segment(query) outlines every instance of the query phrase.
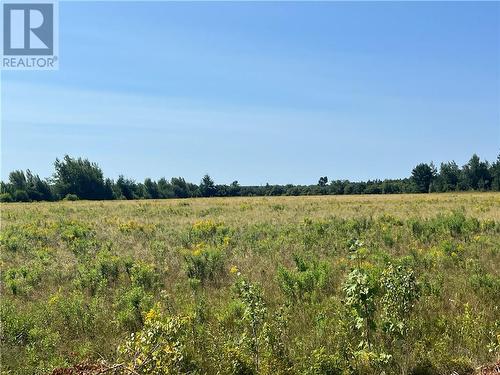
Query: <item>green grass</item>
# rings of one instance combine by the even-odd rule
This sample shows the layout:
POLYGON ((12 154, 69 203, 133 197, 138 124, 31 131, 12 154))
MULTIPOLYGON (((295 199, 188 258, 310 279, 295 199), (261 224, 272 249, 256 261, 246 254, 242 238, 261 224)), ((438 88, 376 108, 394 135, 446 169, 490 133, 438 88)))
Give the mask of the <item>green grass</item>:
POLYGON ((461 193, 414 195, 191 199, 181 200, 33 203, 2 204, 1 259, 1 370, 7 374, 46 374, 56 367, 67 366, 86 360, 118 363, 141 374, 199 373, 204 374, 379 374, 432 374, 467 373, 477 366, 497 360, 500 355, 500 193, 461 193))

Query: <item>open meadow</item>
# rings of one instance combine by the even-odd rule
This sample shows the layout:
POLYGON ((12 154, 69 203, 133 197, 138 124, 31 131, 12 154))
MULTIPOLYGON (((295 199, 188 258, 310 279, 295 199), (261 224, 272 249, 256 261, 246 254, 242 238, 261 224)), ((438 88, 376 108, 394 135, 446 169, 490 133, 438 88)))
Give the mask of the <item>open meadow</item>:
POLYGON ((500 193, 449 193, 443 194, 174 199, 126 201, 85 201, 42 203, 10 203, 1 205, 1 361, 3 374, 49 374, 57 367, 68 367, 87 361, 97 368, 125 374, 377 374, 468 374, 478 367, 498 361, 500 352, 500 193))

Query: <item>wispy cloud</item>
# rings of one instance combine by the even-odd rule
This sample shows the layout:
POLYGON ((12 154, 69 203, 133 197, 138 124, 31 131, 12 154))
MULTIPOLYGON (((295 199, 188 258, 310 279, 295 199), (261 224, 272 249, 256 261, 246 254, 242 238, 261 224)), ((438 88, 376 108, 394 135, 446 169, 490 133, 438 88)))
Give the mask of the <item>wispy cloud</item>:
POLYGON ((104 91, 96 91, 74 88, 40 85, 10 81, 3 83, 3 103, 2 120, 6 123, 21 125, 37 124, 43 132, 44 126, 76 127, 99 127, 104 131, 124 129, 171 131, 180 131, 212 130, 219 132, 233 131, 242 132, 253 132, 257 129, 271 132, 286 129, 290 131, 295 127, 302 127, 306 124, 310 127, 341 125, 342 119, 335 120, 330 113, 301 111, 290 109, 279 109, 218 105, 210 105, 195 101, 169 97, 142 95, 104 91))

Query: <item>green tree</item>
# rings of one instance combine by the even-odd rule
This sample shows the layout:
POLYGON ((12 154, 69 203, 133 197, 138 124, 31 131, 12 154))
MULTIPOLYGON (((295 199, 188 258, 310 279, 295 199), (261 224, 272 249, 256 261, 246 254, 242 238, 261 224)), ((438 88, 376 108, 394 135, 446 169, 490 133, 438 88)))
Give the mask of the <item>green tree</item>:
POLYGON ((190 192, 188 186, 186 182, 183 177, 179 177, 177 178, 173 178, 171 179, 171 183, 174 194, 175 197, 180 198, 185 198, 190 197, 190 192))
POLYGON ((496 162, 492 163, 490 169, 490 173, 492 180, 491 188, 496 191, 500 191, 500 153, 497 157, 497 158, 496 162))
POLYGON ((26 177, 23 171, 21 170, 16 170, 9 173, 9 182, 14 190, 26 190, 27 180, 26 182, 26 177))
POLYGON ((156 199, 160 198, 160 196, 158 186, 156 182, 151 180, 150 178, 146 178, 144 182, 144 184, 146 192, 146 197, 152 199, 156 199))
MULTIPOLYGON (((10 186, 8 190, 12 192, 19 191, 24 191, 28 196, 28 200, 39 201, 45 200, 48 201, 53 200, 53 194, 50 186, 48 182, 43 180, 37 175, 33 174, 29 169, 25 172, 21 170, 15 170, 9 174, 9 184, 10 186)), ((21 196, 24 197, 24 194, 21 196)))
POLYGON ((53 193, 51 188, 48 182, 43 180, 37 175, 33 174, 30 170, 26 170, 26 190, 31 200, 38 201, 49 201, 53 200, 53 193))
POLYGON ((328 177, 326 176, 322 176, 324 177, 320 177, 318 183, 319 186, 326 186, 328 182, 328 177))
POLYGON ((412 171, 412 182, 415 184, 417 192, 424 193, 429 192, 430 185, 435 177, 436 173, 435 169, 432 164, 420 163, 412 171))
POLYGON ((89 161, 90 160, 80 158, 76 159, 66 155, 62 160, 56 159, 55 164, 55 171, 54 178, 56 190, 60 197, 64 197, 68 194, 75 194, 81 199, 97 200, 102 199, 108 199, 112 198, 112 191, 106 188, 102 171, 98 165, 89 161))
POLYGON ((136 182, 130 179, 126 179, 123 175, 120 175, 116 183, 119 192, 119 196, 128 200, 137 199, 137 190, 138 190, 136 182))
POLYGON ((232 196, 239 196, 241 193, 241 188, 238 182, 238 181, 234 180, 229 187, 229 195, 232 196))
POLYGON ((461 172, 459 166, 453 161, 451 162, 441 163, 439 175, 439 181, 440 189, 438 190, 445 191, 452 191, 457 189, 460 179, 461 172))
POLYGON ((174 193, 172 186, 165 178, 160 178, 157 183, 158 189, 159 194, 160 198, 172 198, 175 196, 174 193))
POLYGON ((487 162, 481 161, 479 157, 475 153, 469 161, 463 168, 464 177, 468 188, 476 190, 483 190, 489 188, 491 181, 491 177, 489 171, 489 166, 487 162))
POLYGON ((208 174, 206 174, 202 179, 200 183, 200 187, 199 187, 201 195, 204 197, 212 197, 216 195, 217 190, 215 186, 214 182, 208 174))

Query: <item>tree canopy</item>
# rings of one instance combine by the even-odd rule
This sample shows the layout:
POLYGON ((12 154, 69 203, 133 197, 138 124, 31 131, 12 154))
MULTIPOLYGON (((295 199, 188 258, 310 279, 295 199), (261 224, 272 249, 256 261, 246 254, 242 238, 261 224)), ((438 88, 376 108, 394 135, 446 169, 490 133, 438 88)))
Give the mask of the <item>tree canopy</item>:
POLYGON ((98 200, 121 199, 156 199, 202 197, 302 195, 383 194, 418 193, 477 190, 482 191, 500 191, 500 154, 494 163, 482 160, 475 153, 462 168, 454 161, 441 163, 438 172, 433 163, 420 163, 413 168, 409 178, 377 180, 354 182, 346 180, 329 180, 327 176, 320 176, 317 184, 305 185, 278 185, 242 186, 235 180, 230 185, 218 184, 207 174, 203 177, 198 185, 188 182, 183 177, 161 178, 157 181, 147 178, 142 183, 120 175, 116 181, 105 177, 98 164, 83 158, 73 158, 67 155, 62 160, 56 159, 54 164, 55 170, 52 179, 43 179, 29 170, 15 170, 10 173, 8 181, 0 184, 0 201, 7 202, 48 201, 64 199, 71 200, 75 199, 98 200))

